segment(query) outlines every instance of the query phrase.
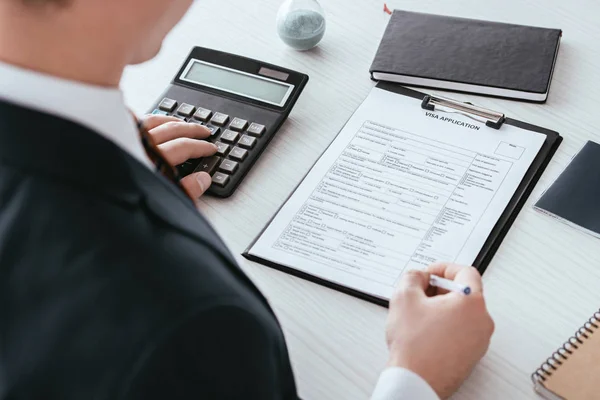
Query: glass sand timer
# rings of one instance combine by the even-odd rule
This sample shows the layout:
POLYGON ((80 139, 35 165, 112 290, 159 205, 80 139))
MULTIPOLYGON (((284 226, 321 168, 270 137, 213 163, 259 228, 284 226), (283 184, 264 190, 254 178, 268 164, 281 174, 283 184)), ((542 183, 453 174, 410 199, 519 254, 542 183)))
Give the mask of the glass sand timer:
POLYGON ((326 26, 326 21, 324 11, 317 0, 286 0, 280 8, 277 17, 277 28, 278 34, 282 41, 292 48, 298 50, 304 51, 315 47, 324 37, 326 26))

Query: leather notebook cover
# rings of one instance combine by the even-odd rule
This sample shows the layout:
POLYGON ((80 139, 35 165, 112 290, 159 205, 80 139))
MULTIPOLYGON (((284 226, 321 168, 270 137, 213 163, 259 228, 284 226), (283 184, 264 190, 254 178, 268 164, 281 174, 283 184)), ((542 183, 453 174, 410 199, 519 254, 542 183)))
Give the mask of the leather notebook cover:
POLYGON ((536 204, 535 208, 558 218, 577 227, 583 228, 588 233, 600 237, 600 144, 588 141, 548 190, 544 193, 536 204))
POLYGON ((541 102, 545 101, 549 89, 562 31, 558 29, 549 29, 395 10, 392 15, 370 70, 373 79, 389 80, 400 83, 462 91, 541 102))
POLYGON ((600 375, 600 310, 560 348, 533 374, 532 378, 534 382, 536 391, 544 397, 553 400, 584 400, 600 398, 600 388, 597 383, 597 379, 600 375))

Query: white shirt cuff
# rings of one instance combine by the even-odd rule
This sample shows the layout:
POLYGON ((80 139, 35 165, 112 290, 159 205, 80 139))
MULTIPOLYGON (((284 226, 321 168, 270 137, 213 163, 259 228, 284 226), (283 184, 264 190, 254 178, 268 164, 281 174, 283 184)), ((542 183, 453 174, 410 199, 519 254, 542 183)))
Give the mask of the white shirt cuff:
POLYGON ((439 398, 435 392, 423 378, 411 371, 401 368, 394 367, 384 370, 380 377, 371 399, 372 400, 439 400, 439 398))

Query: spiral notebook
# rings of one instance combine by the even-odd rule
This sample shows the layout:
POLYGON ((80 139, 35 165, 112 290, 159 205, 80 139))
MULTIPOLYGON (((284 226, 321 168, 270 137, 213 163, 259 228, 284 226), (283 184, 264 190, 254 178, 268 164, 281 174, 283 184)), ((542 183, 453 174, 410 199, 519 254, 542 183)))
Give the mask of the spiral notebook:
POLYGON ((600 387, 596 381, 600 375, 600 309, 566 342, 532 375, 536 391, 545 398, 551 400, 577 400, 600 399, 600 387))

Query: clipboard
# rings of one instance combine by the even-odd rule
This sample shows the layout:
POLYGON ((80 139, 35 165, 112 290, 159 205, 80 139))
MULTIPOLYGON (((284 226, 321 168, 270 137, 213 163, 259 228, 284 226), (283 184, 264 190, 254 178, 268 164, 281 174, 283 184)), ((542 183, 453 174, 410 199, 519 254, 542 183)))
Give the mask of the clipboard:
MULTIPOLYGON (((547 137, 516 191, 488 237, 473 264, 482 275, 485 271, 492 259, 546 168, 559 147, 563 139, 558 132, 524 122, 509 118, 503 113, 476 106, 470 103, 464 103, 448 98, 430 95, 388 82, 380 82, 374 87, 400 95, 410 97, 421 101, 421 108, 432 111, 457 112, 485 123, 488 128, 501 130, 504 124, 543 134, 547 137)), ((251 249, 283 207, 309 174, 310 169, 286 199, 261 231, 245 250, 242 254, 244 258, 321 285, 381 306, 388 307, 389 302, 384 299, 323 279, 299 270, 267 260, 249 253, 251 249)), ((327 151, 328 147, 321 156, 327 151)))

